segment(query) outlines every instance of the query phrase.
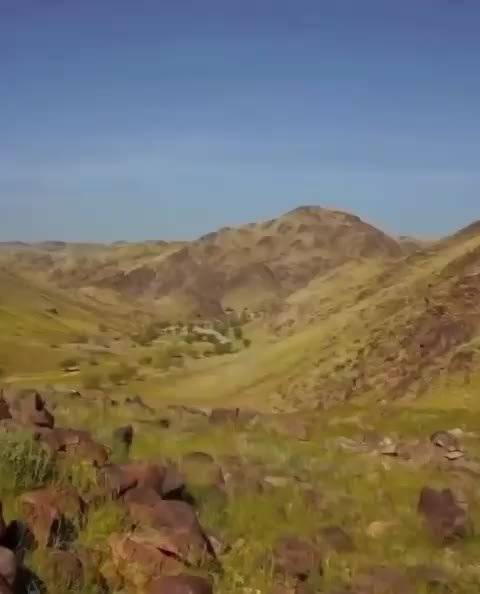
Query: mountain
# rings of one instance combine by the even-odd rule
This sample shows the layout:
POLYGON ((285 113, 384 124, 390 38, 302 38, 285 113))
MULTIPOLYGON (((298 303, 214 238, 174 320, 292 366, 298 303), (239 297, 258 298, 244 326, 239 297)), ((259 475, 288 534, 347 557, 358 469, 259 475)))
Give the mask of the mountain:
POLYGON ((111 246, 65 245, 55 242, 32 246, 28 251, 23 247, 14 256, 16 269, 28 273, 41 271, 51 281, 64 288, 92 287, 112 291, 123 298, 154 302, 166 317, 203 315, 218 316, 229 306, 237 309, 250 308, 269 311, 279 307, 286 297, 307 284, 315 277, 326 273, 347 262, 368 260, 376 258, 387 260, 401 257, 404 251, 399 242, 353 215, 313 206, 304 206, 296 209, 276 219, 235 228, 224 228, 188 243, 172 243, 118 244, 111 246))
POLYGON ((290 410, 325 407, 352 400, 440 399, 446 382, 456 403, 466 400, 466 387, 479 384, 480 326, 480 227, 477 223, 435 243, 392 238, 353 215, 316 207, 301 207, 276 219, 235 228, 225 228, 190 242, 149 242, 133 244, 93 245, 53 243, 4 247, 0 254, 3 316, 4 322, 14 312, 22 329, 10 332, 17 349, 32 342, 58 343, 70 354, 71 334, 80 331, 98 341, 98 325, 107 321, 111 331, 104 338, 110 353, 125 362, 148 360, 157 347, 133 343, 131 337, 154 321, 185 320, 197 315, 213 320, 223 318, 228 307, 259 313, 243 329, 251 348, 237 348, 231 356, 209 358, 203 351, 195 353, 179 339, 169 339, 187 355, 181 373, 157 372, 140 365, 147 380, 136 387, 147 395, 162 394, 165 399, 234 402, 268 410, 290 410), (51 338, 52 327, 63 332, 63 338, 51 338), (51 301, 62 315, 47 313, 51 301), (4 296, 11 296, 7 309, 4 296), (36 330, 40 319, 43 330, 36 330), (117 342, 122 335, 130 338, 117 342))

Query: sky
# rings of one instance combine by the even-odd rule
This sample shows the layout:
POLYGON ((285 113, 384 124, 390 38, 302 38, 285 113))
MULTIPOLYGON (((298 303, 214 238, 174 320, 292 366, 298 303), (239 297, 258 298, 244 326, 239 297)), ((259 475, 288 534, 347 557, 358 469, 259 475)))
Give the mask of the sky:
POLYGON ((350 210, 389 232, 433 237, 446 234, 480 217, 480 0, 0 0, 0 241, 190 239, 219 227, 273 217, 305 203, 350 210))

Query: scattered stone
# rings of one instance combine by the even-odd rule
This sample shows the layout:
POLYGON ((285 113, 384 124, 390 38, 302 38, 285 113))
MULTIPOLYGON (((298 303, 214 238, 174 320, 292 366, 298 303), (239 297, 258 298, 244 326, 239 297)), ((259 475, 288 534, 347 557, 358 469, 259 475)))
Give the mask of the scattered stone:
POLYGON ((132 444, 134 435, 134 431, 132 425, 126 425, 128 426, 121 427, 114 430, 113 435, 113 442, 122 446, 129 452, 132 444))
POLYGON ((14 403, 14 407, 10 406, 10 410, 14 419, 22 424, 38 427, 47 428, 54 428, 54 417, 48 410, 45 402, 41 395, 36 390, 26 390, 20 394, 14 403))
POLYGON ((383 567, 371 568, 368 572, 356 576, 349 591, 353 594, 412 594, 413 590, 413 584, 411 579, 403 572, 395 568, 383 567))
POLYGON ((74 590, 81 589, 84 584, 84 570, 83 563, 77 555, 69 551, 57 550, 52 550, 48 556, 48 567, 46 572, 51 581, 56 585, 69 590, 74 590))
POLYGON ((140 487, 151 489, 161 496, 169 496, 173 493, 181 491, 184 486, 184 482, 183 478, 174 466, 140 462, 133 462, 128 464, 118 465, 111 464, 100 470, 99 477, 99 482, 104 489, 113 496, 119 497, 125 494, 127 491, 136 487, 140 487))
POLYGON ((355 551, 355 546, 352 539, 341 527, 335 526, 329 526, 323 529, 322 529, 320 534, 323 541, 328 547, 338 553, 349 553, 355 551))
POLYGON ((396 445, 391 438, 387 437, 380 442, 379 446, 379 450, 382 455, 389 456, 397 456, 398 454, 397 446, 396 445))
POLYGON ((459 506, 451 490, 446 488, 442 491, 438 491, 429 487, 425 487, 421 492, 418 504, 418 512, 425 517, 428 527, 433 537, 439 544, 446 545, 461 539, 464 539, 471 535, 473 531, 472 525, 464 509, 459 506))
POLYGON ((295 578, 301 581, 305 581, 312 575, 322 575, 323 571, 322 566, 322 561, 318 549, 308 542, 295 537, 287 537, 279 540, 274 548, 273 554, 274 564, 276 572, 290 578, 295 578))
POLYGON ((183 456, 180 465, 181 472, 185 479, 187 485, 199 487, 217 487, 224 488, 225 481, 221 467, 215 461, 212 456, 204 452, 192 452, 183 456))
POLYGON ((154 580, 151 584, 146 594, 212 594, 213 592, 212 587, 209 581, 202 577, 183 574, 175 576, 163 576, 154 580))
POLYGON ((108 459, 108 451, 105 446, 93 440, 92 436, 89 432, 62 428, 56 428, 51 430, 44 430, 39 433, 40 440, 48 446, 53 453, 67 456, 73 456, 89 462, 94 465, 99 467, 104 465, 108 459))
POLYGON ((51 545, 57 540, 61 541, 72 536, 71 531, 76 527, 80 525, 85 508, 85 504, 73 488, 56 488, 52 486, 23 494, 19 499, 26 523, 39 545, 46 547, 51 545))
POLYGON ((450 433, 446 431, 438 431, 432 435, 430 439, 433 444, 438 447, 444 449, 448 451, 456 451, 461 449, 458 440, 455 436, 450 433))
POLYGON ((462 451, 456 450, 452 451, 449 451, 444 454, 444 458, 445 458, 450 461, 454 461, 464 457, 465 455, 466 454, 462 451))
POLYGON ((382 538, 386 533, 397 525, 396 522, 390 521, 373 521, 367 528, 366 533, 370 538, 377 539, 382 538))

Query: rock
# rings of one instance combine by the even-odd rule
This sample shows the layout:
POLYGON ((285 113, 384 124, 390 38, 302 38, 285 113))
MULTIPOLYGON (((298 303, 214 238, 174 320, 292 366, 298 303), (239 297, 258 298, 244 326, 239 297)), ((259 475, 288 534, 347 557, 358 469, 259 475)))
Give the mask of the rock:
POLYGON ((202 577, 183 574, 175 576, 163 576, 158 578, 153 581, 147 591, 147 594, 213 594, 212 586, 209 581, 202 577))
POLYGON ((12 586, 10 586, 4 578, 0 576, 0 594, 14 594, 14 591, 12 586))
POLYGON ((238 408, 234 409, 218 408, 214 408, 211 412, 209 417, 210 423, 217 425, 227 423, 236 423, 238 419, 240 411, 238 408))
POLYGON ((10 407, 6 400, 5 401, 4 393, 4 389, 0 390, 0 420, 7 420, 12 419, 12 415, 10 411, 10 407))
POLYGON ((135 503, 152 507, 156 505, 162 498, 157 491, 151 488, 147 487, 135 487, 126 491, 123 497, 124 502, 128 504, 133 504, 135 503))
POLYGON ((398 454, 397 446, 396 445, 391 438, 386 437, 380 442, 379 447, 380 454, 388 456, 397 456, 398 454))
POLYGON ((454 461, 464 457, 464 452, 457 450, 453 450, 455 451, 449 451, 444 454, 444 458, 450 461, 454 461))
POLYGON ((265 476, 263 480, 264 485, 268 487, 277 488, 283 488, 287 487, 290 483, 289 477, 279 476, 265 476))
POLYGON ((355 546, 352 539, 341 527, 335 526, 329 526, 323 529, 322 528, 320 535, 324 543, 333 550, 338 553, 347 553, 355 551, 355 546))
POLYGON ((113 442, 125 448, 127 452, 129 451, 133 441, 134 431, 132 425, 121 427, 114 430, 113 435, 113 442))
POLYGON ((323 571, 321 558, 318 549, 308 542, 295 537, 286 537, 279 540, 275 546, 273 552, 274 565, 276 572, 288 578, 295 578, 301 581, 305 581, 312 575, 322 575, 323 571))
POLYGON ((403 572, 394 568, 384 567, 371 568, 368 572, 356 576, 349 591, 353 594, 412 594, 413 590, 413 584, 411 579, 403 572))
POLYGON ((75 527, 80 525, 85 509, 85 504, 73 488, 62 488, 49 487, 23 494, 19 499, 22 511, 27 525, 33 534, 38 544, 45 547, 53 544, 55 540, 71 536, 70 532, 75 527))
POLYGON ((376 539, 381 538, 390 530, 396 526, 396 522, 390 521, 374 521, 367 527, 366 534, 371 538, 376 539))
POLYGON ((36 427, 53 428, 54 426, 54 417, 48 410, 45 402, 40 394, 36 390, 30 391, 23 392, 15 403, 16 407, 16 412, 11 406, 10 408, 13 418, 22 424, 32 425, 36 427))
POLYGON ((169 501, 161 500, 153 506, 134 503, 128 505, 130 516, 137 526, 147 526, 158 533, 168 543, 175 555, 187 564, 199 565, 209 555, 209 543, 205 537, 193 507, 182 501, 169 501))
POLYGON ((14 553, 10 550, 4 547, 0 547, 0 575, 9 587, 13 587, 16 577, 18 569, 18 564, 14 553))
POLYGON ((41 431, 39 435, 41 441, 47 445, 53 453, 69 456, 73 456, 89 462, 98 467, 102 466, 108 461, 108 451, 106 447, 99 443, 93 440, 90 432, 63 428, 56 428, 54 429, 41 431))
POLYGON ((459 445, 458 439, 450 433, 446 431, 437 431, 432 435, 430 439, 433 445, 444 449, 448 451, 455 451, 461 449, 459 445))
POLYGON ((123 534, 114 534, 109 539, 112 563, 116 573, 136 589, 142 589, 154 579, 165 574, 181 573, 185 568, 181 560, 177 559, 174 553, 169 552, 174 550, 174 546, 163 537, 161 532, 149 529, 123 534))
POLYGON ((340 436, 334 440, 334 445, 340 449, 344 451, 356 453, 361 453, 366 451, 365 445, 354 440, 343 436, 340 436))
POLYGON ((472 526, 465 511, 457 503, 451 489, 446 489, 439 491, 426 486, 421 492, 417 508, 419 513, 425 517, 427 524, 432 535, 439 544, 446 545, 471 535, 473 531, 472 526))
POLYGON ((165 465, 142 462, 133 462, 128 464, 118 465, 111 464, 102 469, 99 474, 99 482, 106 491, 114 496, 123 496, 127 491, 136 487, 151 489, 161 496, 165 497, 181 491, 184 486, 184 481, 182 476, 178 472, 176 468, 171 465, 165 465))
POLYGON ((0 543, 3 543, 7 533, 7 528, 4 517, 3 512, 3 505, 1 501, 0 504, 0 543))
POLYGON ((203 452, 192 452, 183 456, 180 465, 181 472, 185 479, 187 485, 198 487, 218 487, 223 488, 225 484, 225 480, 221 468, 210 455, 203 452))
POLYGON ((60 550, 52 550, 48 556, 48 566, 46 572, 50 582, 69 590, 77 590, 83 588, 84 582, 84 569, 83 564, 79 557, 72 552, 60 550))

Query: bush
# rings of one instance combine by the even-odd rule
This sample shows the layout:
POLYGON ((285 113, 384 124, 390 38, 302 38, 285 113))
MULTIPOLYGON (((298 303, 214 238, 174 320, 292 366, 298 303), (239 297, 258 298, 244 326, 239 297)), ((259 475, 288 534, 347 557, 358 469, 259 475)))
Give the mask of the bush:
POLYGON ((99 389, 102 384, 102 378, 100 374, 94 373, 88 373, 83 376, 82 380, 82 384, 85 389, 99 389))
POLYGON ((245 338, 243 341, 244 346, 245 348, 249 348, 250 347, 252 342, 251 339, 245 338))
POLYGON ((119 384, 123 382, 127 382, 133 378, 136 374, 137 370, 135 367, 124 364, 120 364, 118 368, 112 371, 108 376, 111 382, 115 384, 119 384))
POLYGON ((16 433, 1 433, 0 438, 0 473, 2 477, 1 490, 13 493, 42 486, 54 477, 55 468, 53 459, 49 452, 45 449, 29 435, 20 432, 16 433))
POLYGON ((149 355, 145 356, 144 356, 139 359, 139 364, 144 365, 151 365, 153 360, 152 356, 147 356, 149 355))
POLYGON ((241 327, 239 326, 235 326, 234 329, 234 335, 235 339, 240 340, 243 338, 243 331, 241 327))

